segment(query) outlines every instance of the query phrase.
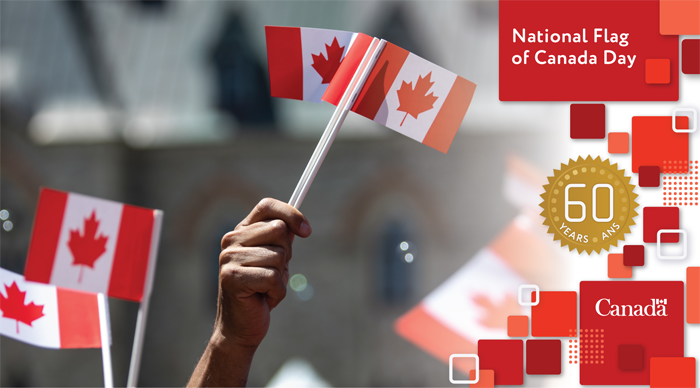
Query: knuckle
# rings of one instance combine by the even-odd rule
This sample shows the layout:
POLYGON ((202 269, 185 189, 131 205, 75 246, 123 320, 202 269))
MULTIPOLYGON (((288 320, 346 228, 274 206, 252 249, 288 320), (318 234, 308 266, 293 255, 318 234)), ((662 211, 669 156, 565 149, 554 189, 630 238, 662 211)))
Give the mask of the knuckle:
POLYGON ((265 209, 269 209, 273 207, 276 201, 274 199, 267 197, 268 198, 263 198, 256 206, 256 210, 260 211, 264 211, 265 209))
POLYGON ((237 241, 237 237, 240 232, 240 231, 237 226, 236 230, 228 232, 222 237, 221 244, 221 249, 224 250, 228 247, 232 245, 237 241))
POLYGON ((270 226, 272 230, 272 232, 276 235, 282 235, 287 233, 288 231, 287 224, 283 221, 279 219, 277 219, 270 222, 270 226))

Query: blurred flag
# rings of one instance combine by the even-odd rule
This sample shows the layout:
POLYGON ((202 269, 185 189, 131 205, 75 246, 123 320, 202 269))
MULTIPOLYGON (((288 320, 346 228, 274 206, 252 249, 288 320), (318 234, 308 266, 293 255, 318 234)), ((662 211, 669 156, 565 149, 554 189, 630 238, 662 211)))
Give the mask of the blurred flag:
MULTIPOLYGON (((387 43, 362 88, 351 110, 444 153, 447 152, 472 100, 476 85, 469 81, 391 43, 387 43)), ((334 102, 324 98, 328 102, 334 102)))
POLYGON ((541 210, 539 206, 542 200, 540 196, 543 191, 543 185, 548 184, 547 175, 538 168, 519 156, 512 154, 507 159, 506 168, 506 172, 503 183, 503 193, 506 200, 518 208, 527 208, 532 211, 538 212, 541 210))
POLYGON ((30 281, 53 284, 62 287, 105 294, 109 296, 139 302, 142 298, 149 262, 155 260, 154 254, 158 241, 153 241, 154 230, 159 230, 162 215, 160 211, 137 207, 78 194, 43 188, 41 192, 33 227, 24 276, 30 281))
POLYGON ((327 98, 340 99, 373 39, 365 34, 333 30, 310 28, 265 26, 271 94, 274 97, 289 98, 320 103, 327 89, 332 89, 327 98), (343 69, 339 70, 342 62, 344 64, 343 69))
MULTIPOLYGON (((557 270, 556 257, 547 244, 538 233, 539 226, 531 219, 537 215, 521 214, 512 222, 486 247, 480 251, 460 269, 423 299, 418 305, 397 319, 394 329, 398 334, 443 362, 447 363, 451 354, 464 353, 477 353, 477 340, 507 338, 507 317, 511 315, 526 315, 529 309, 520 306, 517 299, 518 286, 525 284, 538 284, 541 288, 551 286, 553 273, 557 270)), ((473 359, 454 366, 467 374, 473 368, 473 359)))
POLYGON ((0 309, 2 313, 0 320, 0 334, 37 346, 51 348, 101 348, 99 315, 97 294, 69 290, 54 286, 25 281, 22 276, 0 268, 0 309))

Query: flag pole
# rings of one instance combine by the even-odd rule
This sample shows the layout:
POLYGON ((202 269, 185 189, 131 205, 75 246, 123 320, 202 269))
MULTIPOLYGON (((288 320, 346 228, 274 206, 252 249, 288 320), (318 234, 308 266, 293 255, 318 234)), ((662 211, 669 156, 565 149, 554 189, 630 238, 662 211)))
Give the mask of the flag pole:
POLYGON ((161 230, 161 226, 163 214, 162 210, 154 210, 154 224, 152 234, 150 251, 143 297, 139 307, 133 344, 127 383, 127 387, 132 388, 137 386, 143 345, 145 333, 145 328, 155 271, 155 267, 161 230))
POLYGON ((109 321, 107 312, 108 310, 108 304, 106 296, 101 293, 97 294, 98 306, 98 311, 100 327, 100 333, 102 353, 103 372, 104 384, 105 388, 113 388, 113 379, 111 355, 110 347, 111 343, 111 335, 109 327, 109 321))
POLYGON ((363 86, 383 49, 387 41, 374 38, 368 50, 365 54, 352 79, 335 110, 326 128, 299 181, 289 202, 289 204, 298 209, 301 205, 309 188, 315 177, 348 113, 355 101, 359 92, 363 86))

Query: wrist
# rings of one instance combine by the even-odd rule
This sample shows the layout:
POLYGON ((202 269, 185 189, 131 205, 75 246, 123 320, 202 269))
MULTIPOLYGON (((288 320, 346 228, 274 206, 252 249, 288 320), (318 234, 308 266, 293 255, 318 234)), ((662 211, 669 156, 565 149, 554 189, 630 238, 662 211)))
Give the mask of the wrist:
POLYGON ((242 340, 234 334, 222 329, 217 325, 212 336, 209 341, 209 347, 212 351, 224 356, 230 356, 235 355, 237 358, 240 357, 252 358, 259 344, 257 343, 250 343, 242 340))

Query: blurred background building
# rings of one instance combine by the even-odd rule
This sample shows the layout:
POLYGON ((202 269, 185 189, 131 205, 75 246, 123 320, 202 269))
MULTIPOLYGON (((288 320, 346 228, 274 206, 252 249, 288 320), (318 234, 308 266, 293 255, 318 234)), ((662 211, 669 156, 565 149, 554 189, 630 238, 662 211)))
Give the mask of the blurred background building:
MULTIPOLYGON (((248 383, 256 387, 278 382, 292 370, 315 378, 317 383, 340 386, 449 385, 446 366, 399 337, 392 329, 394 321, 466 262, 520 212, 503 198, 502 187, 507 155, 518 154, 546 171, 559 163, 557 128, 567 125, 567 104, 505 104, 498 102, 498 5, 496 1, 329 2, 265 1, 246 2, 104 1, 0 1, 0 59, 1 177, 0 206, 10 212, 1 234, 1 266, 22 274, 40 186, 45 186, 164 210, 165 216, 141 371, 140 386, 181 386, 186 383, 211 333, 216 307, 219 242, 261 198, 268 196, 286 200, 290 196, 334 108, 329 105, 269 98, 264 31, 265 24, 316 27, 357 31, 384 38, 475 82, 478 86, 468 114, 447 156, 357 115, 349 117, 301 207, 315 231, 310 238, 296 240, 290 273, 303 275, 307 285, 297 287, 275 311, 269 333, 256 355, 248 383), (399 246, 407 241, 411 260, 399 246)), ((3 337, 0 341, 0 383, 4 386, 100 386, 102 382, 100 350, 45 350, 3 337)), ((125 385, 138 305, 114 299, 110 301, 115 384, 125 385)))

